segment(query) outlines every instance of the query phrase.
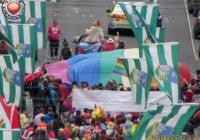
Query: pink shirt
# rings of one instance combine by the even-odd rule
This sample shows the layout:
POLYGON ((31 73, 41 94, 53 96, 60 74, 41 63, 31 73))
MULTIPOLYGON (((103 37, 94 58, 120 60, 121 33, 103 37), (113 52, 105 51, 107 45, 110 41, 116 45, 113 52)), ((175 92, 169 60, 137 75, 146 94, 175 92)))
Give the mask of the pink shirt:
POLYGON ((52 130, 48 132, 48 138, 55 138, 55 134, 53 130, 52 130))
POLYGON ((59 40, 59 35, 61 32, 60 26, 56 25, 58 26, 51 25, 48 29, 48 33, 50 34, 50 38, 53 40, 59 40))
POLYGON ((66 100, 65 99, 69 94, 67 87, 63 84, 59 84, 60 96, 60 100, 62 101, 66 100))

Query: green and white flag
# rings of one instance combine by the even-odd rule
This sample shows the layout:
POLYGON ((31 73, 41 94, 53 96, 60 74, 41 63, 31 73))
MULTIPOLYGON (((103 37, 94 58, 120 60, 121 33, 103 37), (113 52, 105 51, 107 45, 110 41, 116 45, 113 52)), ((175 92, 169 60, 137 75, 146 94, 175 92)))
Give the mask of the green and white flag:
POLYGON ((0 139, 3 140, 19 140, 20 132, 22 131, 19 129, 0 129, 0 139))
POLYGON ((9 24, 9 33, 11 42, 13 43, 16 49, 18 54, 24 57, 25 61, 25 73, 34 73, 35 69, 35 60, 37 44, 36 41, 37 40, 36 37, 37 37, 36 26, 33 24, 9 24))
POLYGON ((177 103, 179 102, 180 88, 180 75, 178 63, 179 55, 179 43, 175 42, 170 42, 166 43, 160 43, 148 44, 144 44, 142 45, 144 50, 146 59, 151 73, 153 74, 155 79, 158 84, 160 91, 164 91, 169 97, 172 101, 173 103, 177 103))
POLYGON ((45 0, 48 2, 60 2, 60 0, 45 0))
POLYGON ((141 15, 143 17, 147 24, 147 26, 150 26, 150 30, 151 28, 153 35, 156 31, 157 18, 158 12, 158 8, 159 8, 157 4, 146 4, 143 2, 135 2, 127 4, 126 2, 119 2, 118 4, 120 5, 134 33, 137 38, 137 31, 136 27, 142 27, 143 25, 142 21, 141 20, 136 12, 134 8, 134 6, 141 15))
MULTIPOLYGON (((8 20, 4 15, 2 12, 2 8, 1 10, 2 7, 0 7, 0 24, 4 25, 4 26, 8 27, 8 20)), ((0 4, 1 6, 1 2, 0 4)))
POLYGON ((138 10, 137 11, 134 12, 136 13, 135 17, 132 17, 133 19, 136 23, 139 22, 140 22, 140 24, 141 26, 139 27, 143 26, 143 24, 138 14, 139 13, 143 18, 145 21, 147 26, 151 28, 150 29, 153 35, 154 34, 155 34, 156 31, 157 21, 158 10, 159 8, 158 4, 133 4, 132 6, 134 10, 138 10), (138 13, 136 12, 138 11, 138 13))
POLYGON ((19 57, 17 62, 15 63, 13 63, 11 55, 0 55, 0 61, 1 59, 0 68, 0 95, 6 99, 6 101, 7 101, 14 104, 19 107, 21 106, 22 99, 23 95, 24 83, 24 62, 22 57, 19 57))
MULTIPOLYGON (((144 43, 146 44, 150 44, 152 43, 147 34, 145 27, 137 27, 138 41, 138 42, 140 57, 142 58, 146 57, 142 54, 144 54, 144 52, 142 48, 142 44, 144 43)), ((163 28, 157 27, 156 30, 156 32, 154 36, 158 43, 163 43, 164 41, 165 33, 165 29, 167 28, 163 28)))
POLYGON ((148 69, 148 68, 147 64, 146 59, 140 58, 120 58, 127 72, 129 79, 131 87, 132 94, 134 99, 137 99, 134 101, 133 102, 140 105, 143 104, 145 104, 145 107, 148 100, 148 97, 150 89, 152 78, 152 76, 148 69))
POLYGON ((153 2, 151 3, 158 4, 159 2, 159 0, 144 0, 146 1, 153 2))
POLYGON ((14 63, 18 60, 18 56, 16 50, 14 46, 10 40, 8 35, 8 31, 6 27, 7 26, 5 26, 1 24, 0 25, 0 38, 8 45, 9 49, 9 54, 10 52, 12 54, 12 58, 14 63))
POLYGON ((166 105, 156 106, 158 107, 154 110, 149 110, 145 113, 138 126, 132 138, 134 140, 150 140, 153 135, 181 135, 183 130, 185 126, 188 121, 192 116, 198 108, 199 105, 197 104, 190 105, 182 104, 178 104, 180 105, 175 105, 169 106, 171 105, 166 105))
POLYGON ((25 12, 22 17, 22 24, 34 24, 36 25, 37 37, 37 41, 38 45, 37 45, 39 49, 43 49, 46 48, 46 1, 35 1, 31 0, 29 1, 25 1, 26 8, 25 12))
MULTIPOLYGON (((136 13, 135 13, 133 8, 132 8, 131 4, 134 4, 131 2, 118 2, 118 3, 123 11, 126 17, 127 21, 128 21, 135 36, 137 37, 137 34, 136 27, 141 26, 141 22, 138 21, 137 23, 134 21, 132 17, 135 17, 136 15, 136 13)), ((133 2, 136 3, 144 4, 146 2, 133 2)))

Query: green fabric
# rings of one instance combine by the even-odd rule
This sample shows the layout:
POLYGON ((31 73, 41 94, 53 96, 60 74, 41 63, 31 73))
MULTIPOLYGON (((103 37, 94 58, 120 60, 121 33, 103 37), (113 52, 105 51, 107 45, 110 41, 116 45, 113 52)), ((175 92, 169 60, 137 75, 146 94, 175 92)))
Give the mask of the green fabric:
POLYGON ((113 78, 117 83, 118 85, 121 81, 121 75, 115 74, 112 75, 114 67, 118 57, 123 57, 124 55, 124 50, 116 50, 114 51, 106 52, 99 54, 101 55, 100 62, 100 82, 104 85, 106 85, 108 81, 112 80, 111 79, 111 76, 113 76, 113 78), (106 63, 107 63, 107 65, 103 65, 106 63), (110 67, 105 67, 108 66, 110 67))

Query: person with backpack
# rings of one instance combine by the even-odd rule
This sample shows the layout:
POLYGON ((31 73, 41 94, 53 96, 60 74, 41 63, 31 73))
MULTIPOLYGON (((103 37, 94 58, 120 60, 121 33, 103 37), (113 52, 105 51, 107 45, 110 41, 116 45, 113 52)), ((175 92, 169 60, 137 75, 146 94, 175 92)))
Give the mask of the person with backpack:
POLYGON ((63 46, 64 44, 64 48, 61 50, 60 61, 62 60, 66 60, 70 58, 71 56, 72 58, 72 50, 68 47, 68 43, 66 39, 64 39, 63 46))
POLYGON ((44 81, 43 83, 43 87, 40 89, 39 90, 37 97, 37 104, 38 106, 36 107, 42 108, 40 107, 45 107, 46 103, 46 100, 48 96, 51 100, 51 96, 50 91, 48 88, 48 84, 49 86, 48 82, 44 81))

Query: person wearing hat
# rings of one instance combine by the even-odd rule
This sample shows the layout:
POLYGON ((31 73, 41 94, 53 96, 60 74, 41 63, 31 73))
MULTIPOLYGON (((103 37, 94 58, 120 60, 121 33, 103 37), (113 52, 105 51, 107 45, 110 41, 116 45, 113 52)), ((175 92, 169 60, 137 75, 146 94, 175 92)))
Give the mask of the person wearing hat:
POLYGON ((58 129, 58 140, 67 140, 66 136, 64 134, 64 130, 65 129, 62 128, 58 129))
POLYGON ((115 50, 117 45, 119 41, 119 32, 117 32, 117 36, 115 41, 111 38, 110 37, 107 41, 107 43, 104 43, 104 46, 103 51, 111 51, 115 50))
POLYGON ((68 43, 66 39, 64 39, 63 44, 64 47, 61 51, 60 58, 60 62, 62 60, 66 60, 72 57, 72 50, 68 47, 68 43))
POLYGON ((103 29, 99 26, 101 25, 100 21, 96 20, 98 21, 94 21, 93 23, 93 27, 92 25, 91 27, 86 29, 86 34, 88 34, 88 35, 85 39, 84 41, 90 43, 90 44, 94 44, 99 43, 104 36, 103 29))

